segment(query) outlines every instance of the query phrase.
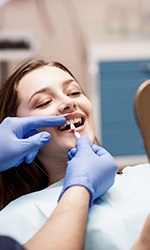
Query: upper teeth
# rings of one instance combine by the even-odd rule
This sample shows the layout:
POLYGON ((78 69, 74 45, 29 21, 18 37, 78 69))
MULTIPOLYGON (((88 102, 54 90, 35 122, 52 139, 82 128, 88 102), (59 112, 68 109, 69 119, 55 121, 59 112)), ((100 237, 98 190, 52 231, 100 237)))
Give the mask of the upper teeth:
POLYGON ((71 119, 72 120, 67 120, 65 124, 61 126, 61 129, 64 129, 66 126, 71 124, 72 122, 72 124, 80 122, 81 123, 82 122, 82 118, 80 116, 79 118, 71 119))

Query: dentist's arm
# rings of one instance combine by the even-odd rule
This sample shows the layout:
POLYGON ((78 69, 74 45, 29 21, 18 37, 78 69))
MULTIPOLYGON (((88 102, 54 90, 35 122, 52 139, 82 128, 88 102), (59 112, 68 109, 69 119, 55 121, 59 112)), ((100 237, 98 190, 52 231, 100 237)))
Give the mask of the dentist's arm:
POLYGON ((50 133, 44 132, 40 132, 36 129, 44 127, 58 126, 64 124, 66 120, 64 117, 55 116, 51 117, 46 117, 42 116, 42 117, 36 116, 32 117, 16 118, 18 117, 11 118, 9 117, 4 119, 0 126, 0 172, 19 165, 20 163, 24 161, 27 163, 31 163, 34 159, 37 154, 39 149, 48 143, 51 137, 50 133))
POLYGON ((150 248, 150 216, 149 214, 146 220, 143 228, 141 233, 139 237, 131 249, 132 250, 149 250, 150 248))

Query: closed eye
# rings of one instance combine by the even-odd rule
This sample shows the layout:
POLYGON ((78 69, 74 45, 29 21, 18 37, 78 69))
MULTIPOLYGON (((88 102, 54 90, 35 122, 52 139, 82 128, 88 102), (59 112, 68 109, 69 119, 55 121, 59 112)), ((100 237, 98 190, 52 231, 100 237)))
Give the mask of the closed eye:
POLYGON ((82 92, 78 91, 74 92, 73 92, 68 95, 70 96, 74 96, 82 94, 82 92))
POLYGON ((47 101, 42 103, 36 106, 36 108, 41 108, 47 106, 49 104, 51 104, 49 103, 53 100, 49 100, 47 101))

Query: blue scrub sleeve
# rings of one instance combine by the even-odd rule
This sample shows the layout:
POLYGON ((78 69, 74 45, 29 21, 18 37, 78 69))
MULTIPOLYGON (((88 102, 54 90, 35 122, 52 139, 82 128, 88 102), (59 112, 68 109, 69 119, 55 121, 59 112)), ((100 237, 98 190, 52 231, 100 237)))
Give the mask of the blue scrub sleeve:
POLYGON ((24 250, 26 249, 22 246, 15 240, 7 236, 0 236, 0 249, 3 250, 24 250))

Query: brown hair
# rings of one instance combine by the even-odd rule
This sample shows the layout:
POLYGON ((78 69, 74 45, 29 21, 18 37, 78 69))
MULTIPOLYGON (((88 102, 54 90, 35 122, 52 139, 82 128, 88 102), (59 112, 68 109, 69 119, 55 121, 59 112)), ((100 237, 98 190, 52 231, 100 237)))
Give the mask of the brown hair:
MULTIPOLYGON (((36 158, 31 164, 24 163, 26 162, 21 163, 19 167, 15 167, 0 173, 0 209, 4 208, 9 202, 25 194, 40 190, 48 186, 48 177, 46 172, 40 162, 38 162, 36 158)), ((36 69, 47 65, 57 67, 67 72, 75 79, 71 72, 64 66, 61 63, 53 61, 49 62, 42 60, 34 60, 25 62, 18 67, 14 72, 6 81, 2 87, 0 91, 0 122, 2 122, 4 118, 8 117, 12 117, 16 116, 16 112, 18 105, 18 101, 17 86, 19 82, 23 77, 30 72, 36 69)))

